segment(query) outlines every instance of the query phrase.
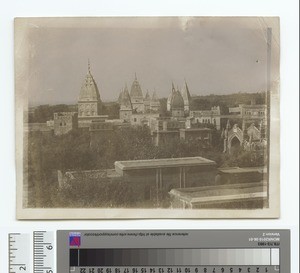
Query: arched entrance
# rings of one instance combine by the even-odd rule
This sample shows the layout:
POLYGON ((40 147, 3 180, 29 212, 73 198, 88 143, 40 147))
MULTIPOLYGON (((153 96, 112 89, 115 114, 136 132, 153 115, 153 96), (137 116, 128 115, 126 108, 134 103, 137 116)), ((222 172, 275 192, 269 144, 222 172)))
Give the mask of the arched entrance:
POLYGON ((239 150, 239 149, 241 145, 241 143, 239 139, 237 139, 239 138, 235 136, 231 139, 230 150, 231 152, 235 152, 235 151, 239 150))
POLYGON ((228 136, 228 141, 227 143, 228 147, 228 151, 231 152, 234 150, 232 149, 236 150, 239 149, 243 142, 243 133, 241 129, 235 124, 233 128, 229 131, 228 136))

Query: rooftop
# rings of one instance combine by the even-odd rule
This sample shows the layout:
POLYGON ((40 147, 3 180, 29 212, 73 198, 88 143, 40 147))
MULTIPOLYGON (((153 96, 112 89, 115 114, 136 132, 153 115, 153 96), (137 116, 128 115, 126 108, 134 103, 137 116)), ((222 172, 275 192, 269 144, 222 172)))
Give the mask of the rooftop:
POLYGON ((182 200, 193 203, 212 202, 226 201, 233 200, 239 200, 253 198, 263 198, 267 197, 267 181, 261 182, 256 182, 240 184, 234 184, 214 186, 209 186, 189 188, 177 189, 172 189, 170 192, 171 195, 176 197, 182 200))
POLYGON ((218 170, 223 173, 230 173, 228 174, 237 173, 245 173, 254 172, 265 173, 267 172, 267 168, 263 166, 259 167, 242 167, 244 168, 237 167, 219 168, 218 170))
POLYGON ((211 131, 211 129, 207 128, 188 128, 186 129, 180 129, 180 131, 188 131, 192 132, 203 131, 211 131))
POLYGON ((213 161, 202 157, 185 157, 183 158, 174 158, 156 159, 142 160, 120 161, 116 161, 114 165, 122 170, 146 169, 148 169, 162 167, 173 167, 192 166, 209 165, 213 165, 217 164, 213 161))
POLYGON ((70 179, 94 179, 107 178, 111 178, 120 177, 120 175, 113 169, 104 169, 102 170, 93 170, 75 171, 68 171, 66 172, 66 176, 70 179))
POLYGON ((84 81, 81 88, 79 96, 79 101, 100 101, 100 95, 99 90, 95 81, 91 73, 90 69, 90 65, 88 65, 88 72, 84 81))
POLYGON ((160 134, 174 134, 174 133, 178 134, 179 131, 177 130, 153 130, 154 135, 155 134, 159 133, 160 134))

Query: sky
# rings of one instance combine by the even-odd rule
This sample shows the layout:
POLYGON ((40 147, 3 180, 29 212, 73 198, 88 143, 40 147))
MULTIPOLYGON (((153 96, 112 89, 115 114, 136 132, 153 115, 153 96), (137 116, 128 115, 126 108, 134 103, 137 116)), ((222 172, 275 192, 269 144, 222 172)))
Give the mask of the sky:
POLYGON ((181 90, 185 80, 192 95, 227 94, 239 92, 265 92, 267 87, 267 44, 266 27, 272 27, 271 81, 279 81, 279 32, 278 21, 273 18, 194 17, 150 18, 144 17, 136 18, 107 18, 33 19, 28 22, 28 93, 30 105, 67 103, 72 104, 77 102, 80 90, 88 69, 88 60, 90 60, 92 74, 99 88, 100 96, 103 101, 115 101, 126 83, 129 90, 136 74, 144 94, 147 90, 151 93, 155 90, 159 98, 167 97, 171 90, 172 83, 181 90))

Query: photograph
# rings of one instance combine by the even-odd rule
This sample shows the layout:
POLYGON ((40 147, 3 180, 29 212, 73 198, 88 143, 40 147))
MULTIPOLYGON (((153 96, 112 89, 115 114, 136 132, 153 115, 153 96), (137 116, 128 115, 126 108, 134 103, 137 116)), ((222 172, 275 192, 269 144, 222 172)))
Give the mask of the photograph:
POLYGON ((71 219, 192 218, 278 218, 280 209, 280 110, 280 17, 63 17, 27 18, 15 18, 14 28, 15 82, 15 120, 17 203, 17 219, 71 219))

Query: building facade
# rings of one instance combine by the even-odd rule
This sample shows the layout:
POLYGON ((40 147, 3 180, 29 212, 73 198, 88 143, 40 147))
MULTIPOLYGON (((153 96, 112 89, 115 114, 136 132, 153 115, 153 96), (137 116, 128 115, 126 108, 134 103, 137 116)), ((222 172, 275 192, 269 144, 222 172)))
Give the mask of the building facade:
POLYGON ((192 110, 189 112, 189 116, 191 119, 191 123, 197 123, 210 124, 214 125, 217 130, 220 130, 221 128, 221 113, 220 108, 219 106, 215 106, 210 109, 212 110, 192 110))
POLYGON ((62 135, 66 134, 72 130, 74 130, 78 129, 78 113, 74 112, 57 112, 59 113, 54 113, 54 134, 57 135, 62 135))
POLYGON ((162 192, 166 193, 175 188, 182 188, 199 186, 210 185, 214 183, 217 170, 215 162, 201 157, 187 157, 183 158, 177 158, 157 159, 145 160, 119 161, 115 162, 115 169, 118 174, 122 176, 124 180, 133 184, 138 191, 145 192, 144 196, 148 196, 150 198, 155 198, 158 192, 162 192), (147 190, 149 194, 145 194, 147 190))

